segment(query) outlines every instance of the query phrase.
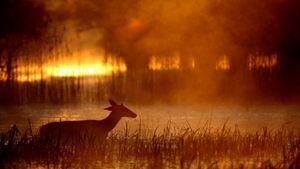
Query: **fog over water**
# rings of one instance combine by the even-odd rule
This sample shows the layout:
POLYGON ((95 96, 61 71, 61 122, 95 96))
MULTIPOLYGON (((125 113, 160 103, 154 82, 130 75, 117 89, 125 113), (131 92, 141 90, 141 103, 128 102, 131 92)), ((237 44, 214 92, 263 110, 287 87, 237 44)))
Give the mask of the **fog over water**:
MULTIPOLYGON (((127 123, 131 131, 137 130, 140 126, 144 129, 154 132, 156 130, 160 131, 169 125, 178 129, 190 128, 195 129, 209 126, 213 129, 221 129, 224 124, 234 130, 237 126, 240 131, 256 131, 260 130, 264 127, 268 127, 270 129, 277 129, 283 127, 290 129, 296 129, 296 131, 300 129, 300 110, 299 106, 292 105, 288 106, 249 106, 249 107, 234 105, 225 106, 215 105, 192 106, 172 105, 139 106, 129 104, 128 107, 139 115, 134 119, 123 118, 114 131, 122 131, 127 123)), ((99 120, 104 118, 110 113, 102 109, 108 105, 65 105, 61 106, 55 105, 26 105, 24 106, 15 106, 17 107, 3 106, 0 107, 0 127, 1 131, 6 131, 11 124, 16 124, 22 131, 29 128, 28 119, 30 120, 33 130, 37 131, 40 126, 49 122, 71 120, 99 120)))
POLYGON ((164 122, 169 120, 187 124, 186 119, 193 125, 203 124, 207 121, 222 125, 228 119, 229 124, 247 128, 279 125, 291 121, 298 120, 299 110, 291 105, 299 105, 300 87, 300 33, 299 1, 295 0, 256 0, 248 1, 234 0, 224 1, 220 0, 184 1, 117 0, 105 1, 88 0, 84 1, 74 0, 63 1, 53 0, 45 2, 40 0, 30 0, 26 1, 1 1, 1 9, 0 23, 5 23, 0 29, 0 86, 1 124, 4 128, 15 120, 25 126, 28 117, 36 127, 49 121, 86 119, 90 117, 98 120, 108 114, 101 111, 103 105, 111 97, 119 102, 134 103, 142 118, 149 117, 149 121, 162 118, 164 122), (86 103, 89 106, 78 106, 86 103), (234 106, 220 106, 229 104, 234 106))

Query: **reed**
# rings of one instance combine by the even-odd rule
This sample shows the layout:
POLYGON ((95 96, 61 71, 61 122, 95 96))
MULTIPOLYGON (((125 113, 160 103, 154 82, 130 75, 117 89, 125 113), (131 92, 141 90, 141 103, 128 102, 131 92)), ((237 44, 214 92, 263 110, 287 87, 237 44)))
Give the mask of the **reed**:
POLYGON ((207 125, 197 129, 193 129, 190 127, 180 128, 176 127, 169 123, 168 125, 153 131, 151 131, 141 125, 136 129, 130 129, 129 124, 125 125, 124 130, 115 131, 109 134, 105 141, 100 143, 95 138, 84 135, 71 145, 57 144, 56 140, 50 140, 46 141, 41 139, 38 134, 34 134, 30 129, 23 133, 18 132, 17 126, 12 126, 10 130, 1 134, 0 147, 0 167, 5 168, 152 168, 259 168, 299 168, 300 164, 300 135, 297 131, 284 128, 273 130, 265 128, 255 132, 242 132, 237 128, 226 127, 226 123, 222 128, 215 129, 207 125))

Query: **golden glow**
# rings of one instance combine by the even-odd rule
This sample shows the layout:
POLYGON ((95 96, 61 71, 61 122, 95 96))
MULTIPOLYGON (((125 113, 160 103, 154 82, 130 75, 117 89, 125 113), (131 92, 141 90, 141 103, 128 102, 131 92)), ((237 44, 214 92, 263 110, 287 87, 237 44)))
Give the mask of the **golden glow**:
POLYGON ((36 74, 37 73, 33 74, 23 75, 17 76, 17 81, 22 82, 30 82, 42 80, 43 78, 41 74, 36 74))
POLYGON ((47 66, 42 70, 44 71, 46 75, 50 76, 59 77, 71 77, 90 76, 98 76, 109 75, 113 73, 120 72, 125 72, 126 68, 125 64, 120 65, 106 64, 99 62, 98 63, 82 64, 75 65, 69 64, 65 64, 54 66, 47 66))
POLYGON ((192 58, 191 63, 191 68, 194 69, 195 69, 195 60, 196 59, 192 58))
POLYGON ((216 64, 215 69, 218 70, 229 70, 230 68, 230 63, 228 57, 225 55, 219 59, 216 64))
POLYGON ((1 70, 0 68, 0 81, 4 81, 7 77, 6 73, 5 75, 6 69, 1 70))
POLYGON ((180 58, 177 54, 176 56, 170 57, 161 56, 161 57, 156 56, 152 56, 149 63, 148 68, 152 70, 179 70, 180 68, 180 58))
MULTIPOLYGON (((126 72, 127 68, 123 61, 114 57, 110 56, 105 60, 100 57, 93 58, 85 57, 76 57, 68 58, 57 60, 52 60, 47 62, 43 65, 40 66, 36 64, 27 65, 23 64, 17 68, 15 72, 17 81, 26 82, 38 81, 43 79, 47 79, 53 77, 75 77, 98 76, 108 76, 114 73, 121 73, 126 72)), ((1 76, 1 79, 3 80, 6 78, 1 76)))
POLYGON ((277 54, 265 55, 261 55, 257 54, 255 55, 251 54, 250 56, 249 54, 248 65, 249 70, 260 69, 268 69, 272 70, 273 68, 277 66, 278 62, 278 58, 277 54))
POLYGON ((137 29, 141 27, 141 22, 137 19, 131 19, 128 24, 128 28, 133 29, 137 29))

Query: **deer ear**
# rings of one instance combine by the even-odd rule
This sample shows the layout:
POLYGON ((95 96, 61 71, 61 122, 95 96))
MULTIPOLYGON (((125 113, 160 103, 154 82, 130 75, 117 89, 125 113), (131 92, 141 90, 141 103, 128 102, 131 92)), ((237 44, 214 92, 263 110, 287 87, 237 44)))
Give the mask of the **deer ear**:
POLYGON ((112 111, 113 106, 112 108, 112 106, 108 107, 103 109, 105 110, 112 111))
POLYGON ((118 104, 114 101, 110 99, 109 98, 109 103, 113 106, 118 104))

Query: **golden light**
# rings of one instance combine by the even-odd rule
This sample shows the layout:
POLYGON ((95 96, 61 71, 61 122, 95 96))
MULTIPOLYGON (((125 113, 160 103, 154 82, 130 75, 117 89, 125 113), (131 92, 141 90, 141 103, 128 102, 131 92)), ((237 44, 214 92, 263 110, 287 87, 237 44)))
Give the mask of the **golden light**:
POLYGON ((136 19, 131 19, 128 24, 128 28, 133 29, 139 29, 137 28, 141 27, 141 23, 140 20, 136 19))
POLYGON ((120 72, 124 72, 126 71, 126 67, 124 64, 116 66, 116 65, 105 64, 101 63, 95 63, 93 64, 89 64, 69 65, 49 66, 45 67, 43 71, 44 71, 46 75, 56 77, 71 77, 90 76, 100 76, 109 75, 113 73, 120 72))
POLYGON ((44 65, 40 66, 36 64, 27 65, 23 64, 16 69, 16 80, 21 82, 25 82, 38 81, 44 79, 48 79, 52 77, 77 77, 100 76, 109 76, 115 73, 122 73, 126 72, 127 68, 125 63, 120 59, 111 56, 104 60, 103 57, 83 57, 77 56, 79 57, 74 57, 57 60, 52 60, 45 63, 44 65))
POLYGON ((249 70, 260 69, 267 69, 271 70, 277 66, 278 62, 278 57, 276 53, 269 55, 261 55, 257 53, 258 54, 252 55, 254 54, 250 54, 248 60, 248 66, 249 70))
POLYGON ((66 61, 60 64, 51 64, 44 66, 43 71, 47 76, 62 77, 70 77, 91 76, 101 76, 110 75, 113 73, 126 72, 127 68, 124 62, 120 60, 116 60, 118 59, 111 57, 104 61, 101 59, 94 58, 76 59, 76 58, 72 61, 66 61))
POLYGON ((6 73, 5 75, 6 70, 4 69, 0 71, 0 81, 4 81, 7 77, 6 73))
POLYGON ((228 70, 230 69, 230 65, 229 58, 225 55, 219 59, 216 64, 215 69, 218 70, 228 70))
POLYGON ((180 57, 176 55, 177 56, 169 57, 162 56, 160 57, 156 56, 152 56, 148 65, 148 68, 151 70, 179 70, 180 68, 180 57))
POLYGON ((195 69, 195 60, 196 59, 192 58, 191 63, 191 68, 194 69, 195 69))

